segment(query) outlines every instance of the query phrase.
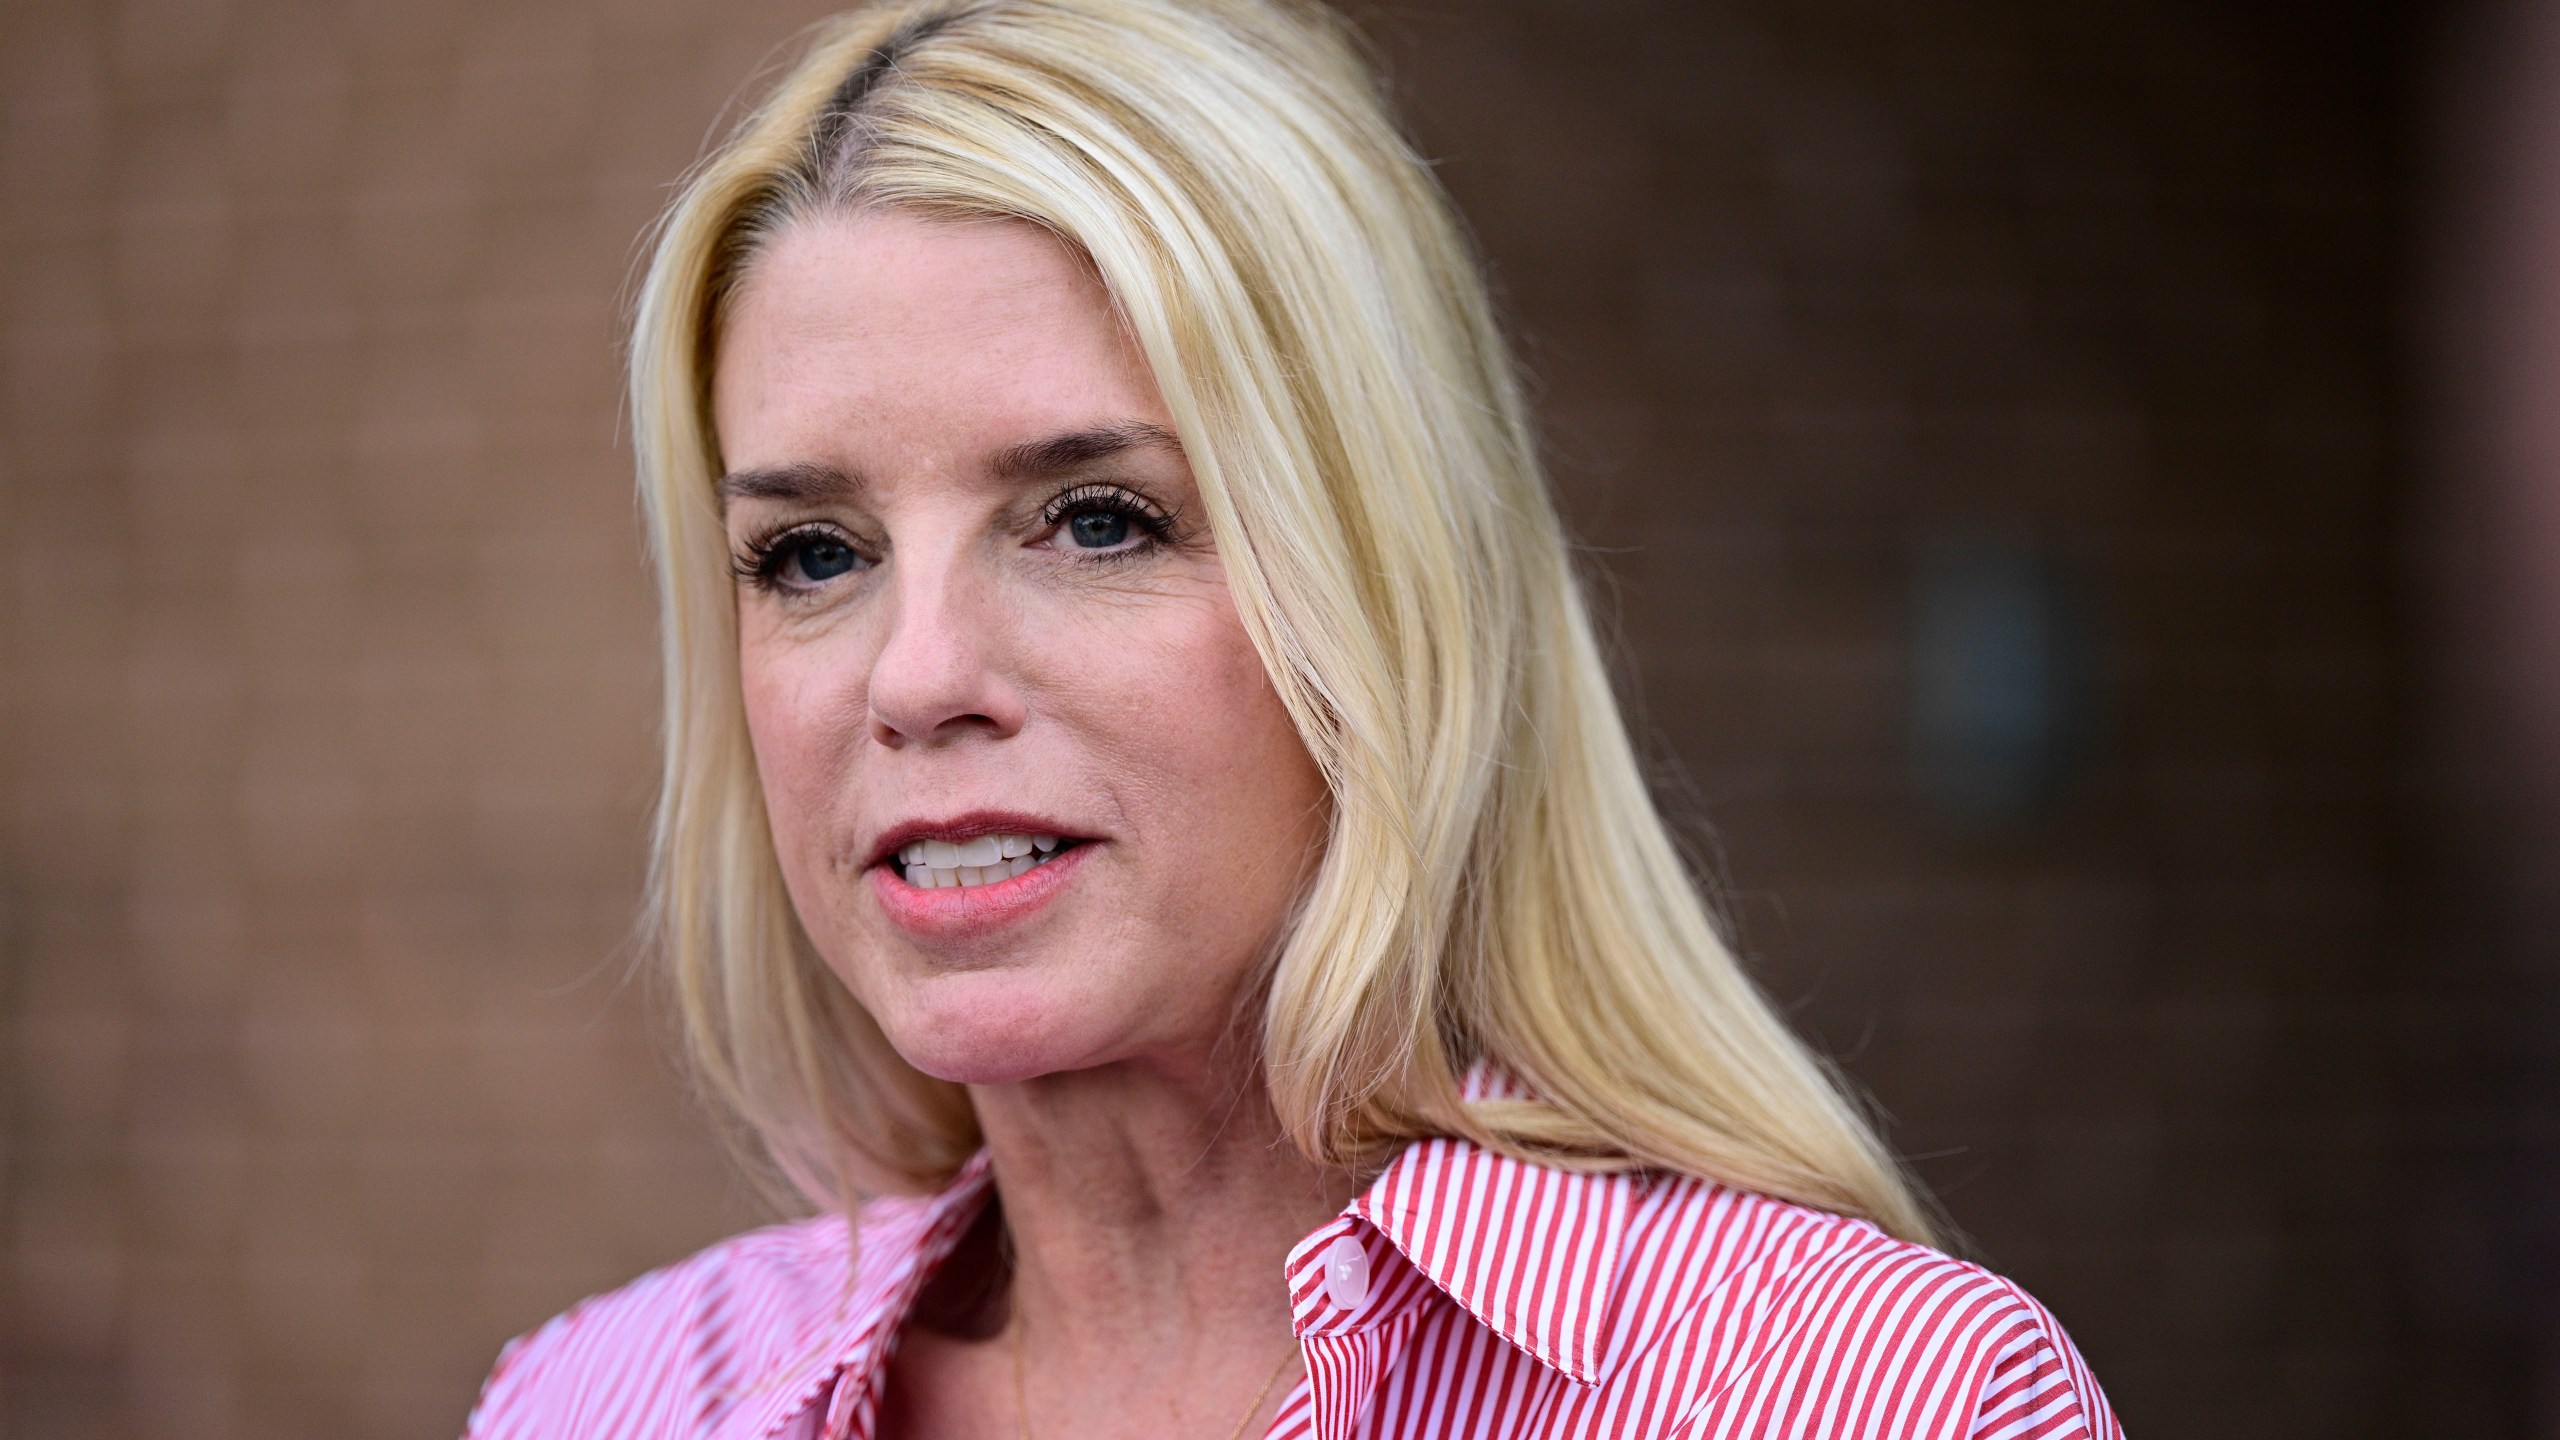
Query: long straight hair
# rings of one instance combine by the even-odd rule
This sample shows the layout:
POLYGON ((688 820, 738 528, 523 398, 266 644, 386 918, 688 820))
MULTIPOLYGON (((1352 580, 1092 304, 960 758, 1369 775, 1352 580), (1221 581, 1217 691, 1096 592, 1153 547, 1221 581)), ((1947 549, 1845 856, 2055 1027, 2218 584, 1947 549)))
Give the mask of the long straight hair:
POLYGON ((662 222, 637 310, 630 375, 640 486, 663 602, 666 726, 653 907, 696 1071, 813 1204, 938 1183, 979 1143, 966 1093, 908 1067, 807 943, 782 887, 745 730, 709 387, 724 309, 775 233, 808 217, 871 207, 1040 225, 1088 257, 1148 363, 1176 425, 1246 629, 1332 796, 1329 842, 1268 977, 1259 1043, 1270 1099, 1295 1145, 1316 1162, 1365 1170, 1414 1137, 1448 1135, 1551 1165, 1679 1171, 1930 1237, 1928 1213, 1833 1073, 1788 1031, 1724 946, 1643 782, 1545 483, 1512 361, 1452 208, 1397 126, 1356 41, 1330 12, 1291 0, 890 0, 829 21, 770 95, 691 176, 662 222), (1517 1078, 1527 1097, 1469 1098, 1463 1077, 1481 1062, 1517 1078))

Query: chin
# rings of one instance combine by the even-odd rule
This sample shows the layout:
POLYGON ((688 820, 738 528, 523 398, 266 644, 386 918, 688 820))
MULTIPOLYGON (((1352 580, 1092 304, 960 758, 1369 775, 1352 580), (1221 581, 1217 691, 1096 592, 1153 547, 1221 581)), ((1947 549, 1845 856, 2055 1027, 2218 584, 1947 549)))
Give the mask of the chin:
POLYGON ((879 1018, 885 1035, 906 1062, 933 1078, 964 1085, 1007 1085, 1098 1064, 1110 1053, 1101 1033, 1116 1027, 1077 1022, 1073 1007, 1021 985, 948 983, 932 987, 942 993, 916 998, 879 1018))

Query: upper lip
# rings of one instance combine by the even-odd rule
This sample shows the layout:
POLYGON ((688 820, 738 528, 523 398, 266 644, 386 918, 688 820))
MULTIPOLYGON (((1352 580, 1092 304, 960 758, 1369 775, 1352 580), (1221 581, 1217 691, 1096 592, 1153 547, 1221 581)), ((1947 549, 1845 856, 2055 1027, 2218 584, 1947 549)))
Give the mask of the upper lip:
POLYGON ((1020 812, 980 810, 945 818, 919 819, 898 823, 883 831, 875 841, 863 868, 879 865, 893 858, 906 845, 916 840, 932 839, 956 842, 993 834, 1010 834, 1085 839, 1053 820, 1020 812))

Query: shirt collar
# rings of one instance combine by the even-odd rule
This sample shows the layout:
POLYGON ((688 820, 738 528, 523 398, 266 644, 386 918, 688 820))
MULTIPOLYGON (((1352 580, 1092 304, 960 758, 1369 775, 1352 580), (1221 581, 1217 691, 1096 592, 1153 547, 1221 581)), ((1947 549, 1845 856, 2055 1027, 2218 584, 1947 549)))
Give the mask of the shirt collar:
MULTIPOLYGON (((1504 1156, 1456 1138, 1414 1141, 1336 1218, 1294 1246, 1285 1267, 1299 1336, 1350 1336, 1396 1322, 1435 1287, 1514 1347, 1581 1384, 1600 1384, 1622 1356, 1646 1348, 1644 1335, 1616 1336, 1620 1272, 1633 1216, 1655 1178, 1639 1172, 1575 1173, 1504 1156), (1357 1245, 1367 1282, 1355 1306, 1336 1303, 1345 1291, 1328 1282, 1327 1267, 1342 1239, 1357 1245)), ((992 1187, 988 1156, 981 1150, 942 1191, 922 1199, 867 1207, 854 1246, 879 1266, 861 1265, 832 1338, 819 1348, 829 1359, 796 1396, 776 1395, 765 1425, 750 1426, 747 1434, 772 1434, 837 1382, 832 1412, 867 1391, 920 1290, 975 1219, 992 1187)), ((1517 1085, 1481 1069, 1468 1077, 1467 1098, 1520 1094, 1517 1085)), ((839 1433, 839 1416, 830 1413, 825 1433, 839 1433)))
MULTIPOLYGON (((1633 1217, 1659 1178, 1639 1172, 1572 1172, 1504 1156, 1459 1139, 1438 1137, 1411 1143, 1340 1217, 1292 1250, 1288 1270, 1299 1334, 1348 1333, 1389 1324, 1427 1286, 1435 1286, 1508 1343, 1582 1384, 1597 1384, 1624 1355, 1646 1348, 1647 1335, 1617 1336, 1619 1276, 1633 1217), (1358 1244, 1371 1282, 1361 1304, 1346 1310, 1327 1281, 1326 1264, 1343 1238, 1358 1244)), ((1481 1062, 1464 1077, 1465 1099, 1527 1098, 1532 1092, 1513 1077, 1481 1062)))
POLYGON ((1462 1140, 1442 1138, 1411 1143, 1340 1217, 1293 1248, 1287 1268, 1300 1336, 1355 1334, 1392 1325, 1426 1289, 1436 1287, 1511 1345, 1582 1384, 1598 1384, 1614 1366, 1611 1344, 1621 1264, 1632 1217, 1650 1178, 1637 1173, 1572 1173, 1499 1155, 1462 1140), (1334 1283, 1327 1266, 1342 1264, 1344 1240, 1360 1248, 1352 1269, 1366 1272, 1368 1284, 1348 1291, 1334 1283), (1360 1289, 1356 1305, 1342 1303, 1360 1289))
POLYGON ((851 1235, 852 1273, 844 1299, 806 1352, 815 1360, 795 1380, 776 1387, 739 1433, 771 1440, 824 1404, 824 1421, 810 1433, 838 1437, 852 1432, 848 1414, 873 1396, 880 1370, 923 1287, 974 1222, 992 1188, 989 1156, 981 1149, 943 1189, 928 1196, 877 1201, 864 1207, 851 1235))

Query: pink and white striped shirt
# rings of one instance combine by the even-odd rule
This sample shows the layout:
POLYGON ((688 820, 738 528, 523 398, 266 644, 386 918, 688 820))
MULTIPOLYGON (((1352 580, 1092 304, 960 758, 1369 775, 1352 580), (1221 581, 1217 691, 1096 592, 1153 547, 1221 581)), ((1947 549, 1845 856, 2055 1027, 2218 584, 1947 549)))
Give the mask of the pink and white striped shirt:
MULTIPOLYGON (((1445 1139, 1411 1144, 1345 1212, 1294 1248, 1285 1267, 1306 1369, 1265 1440, 1350 1440, 1354 1437, 1927 1437, 2016 1440, 2122 1436, 2102 1393, 2055 1319, 2012 1282, 1858 1222, 1692 1178, 1646 1173, 1591 1175, 1552 1170, 1445 1139)), ((937 1196, 875 1201, 860 1214, 858 1246, 839 1217, 755 1230, 574 1308, 504 1350, 467 1428, 470 1440, 615 1440, 633 1436, 718 1440, 869 1440, 888 1358, 917 1292, 974 1221, 991 1187, 983 1154, 937 1196)))

